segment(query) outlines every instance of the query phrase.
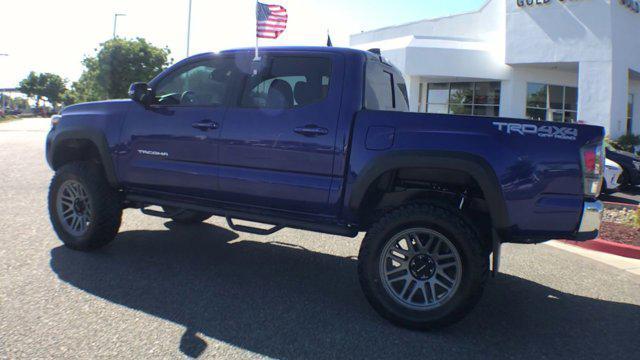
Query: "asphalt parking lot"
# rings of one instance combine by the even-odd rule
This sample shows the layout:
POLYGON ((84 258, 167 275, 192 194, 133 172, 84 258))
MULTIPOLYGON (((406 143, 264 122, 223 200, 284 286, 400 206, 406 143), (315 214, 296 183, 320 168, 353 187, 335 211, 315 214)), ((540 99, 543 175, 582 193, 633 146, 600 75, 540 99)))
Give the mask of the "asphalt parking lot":
POLYGON ((50 228, 46 207, 46 194, 51 172, 45 164, 43 148, 47 119, 0 124, 0 160, 2 185, 0 203, 0 358, 173 358, 177 357, 250 358, 430 358, 532 358, 631 359, 640 354, 640 276, 549 246, 505 245, 503 252, 503 273, 489 281, 483 300, 470 316, 460 323, 440 332, 422 333, 397 328, 382 320, 368 305, 359 288, 356 273, 358 240, 287 229, 265 238, 227 230, 219 218, 191 227, 145 216, 134 210, 126 210, 120 234, 113 244, 95 253, 74 252, 63 247, 50 228))

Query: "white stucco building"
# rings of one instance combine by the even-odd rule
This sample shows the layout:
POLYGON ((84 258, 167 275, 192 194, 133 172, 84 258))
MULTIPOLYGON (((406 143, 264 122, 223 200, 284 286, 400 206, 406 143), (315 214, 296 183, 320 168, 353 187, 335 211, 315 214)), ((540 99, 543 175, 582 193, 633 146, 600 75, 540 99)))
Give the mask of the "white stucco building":
POLYGON ((431 19, 351 35, 351 46, 362 49, 380 48, 385 56, 405 73, 412 111, 486 115, 572 122, 578 121, 604 126, 613 139, 630 131, 640 135, 640 0, 490 0, 478 11, 441 18, 431 19))

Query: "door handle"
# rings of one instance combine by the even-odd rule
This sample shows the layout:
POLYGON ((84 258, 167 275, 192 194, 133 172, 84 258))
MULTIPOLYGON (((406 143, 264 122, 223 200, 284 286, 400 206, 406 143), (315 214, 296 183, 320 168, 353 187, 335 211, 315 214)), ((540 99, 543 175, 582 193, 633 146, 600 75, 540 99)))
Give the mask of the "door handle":
POLYGON ((219 126, 216 122, 209 120, 203 120, 199 122, 197 122, 192 124, 192 127, 204 131, 217 129, 219 126))
POLYGON ((295 132, 304 136, 311 137, 326 135, 330 132, 327 128, 320 127, 316 125, 307 125, 307 126, 295 128, 294 131, 295 132))

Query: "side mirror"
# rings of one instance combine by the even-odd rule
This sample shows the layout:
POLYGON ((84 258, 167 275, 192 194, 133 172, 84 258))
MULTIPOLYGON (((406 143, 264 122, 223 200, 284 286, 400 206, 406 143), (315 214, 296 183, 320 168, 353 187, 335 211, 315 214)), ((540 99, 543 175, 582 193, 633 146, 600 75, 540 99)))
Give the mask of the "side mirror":
POLYGON ((152 92, 147 83, 136 82, 130 85, 129 91, 128 93, 130 98, 134 101, 147 106, 151 104, 152 96, 152 92))

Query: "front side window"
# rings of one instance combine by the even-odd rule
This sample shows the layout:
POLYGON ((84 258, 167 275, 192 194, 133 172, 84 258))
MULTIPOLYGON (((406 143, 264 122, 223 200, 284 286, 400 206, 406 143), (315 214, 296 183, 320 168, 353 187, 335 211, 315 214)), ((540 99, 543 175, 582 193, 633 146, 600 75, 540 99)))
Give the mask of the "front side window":
POLYGON ((155 88, 155 101, 157 105, 178 106, 219 106, 224 104, 227 91, 231 84, 231 78, 236 72, 233 61, 229 59, 213 59, 205 61, 187 65, 161 80, 155 88))
POLYGON ((427 112, 432 113, 485 116, 491 117, 495 117, 499 116, 500 95, 501 87, 500 82, 460 82, 458 83, 432 83, 428 84, 427 97, 427 112))
POLYGON ((328 96, 331 74, 331 60, 326 58, 300 57, 274 57, 271 61, 271 65, 266 71, 247 77, 240 101, 240 106, 247 108, 265 108, 284 109, 301 107, 322 101, 328 96))
POLYGON ((573 123, 577 122, 578 89, 575 87, 570 87, 533 83, 527 83, 527 100, 526 117, 532 120, 562 122, 573 123))

